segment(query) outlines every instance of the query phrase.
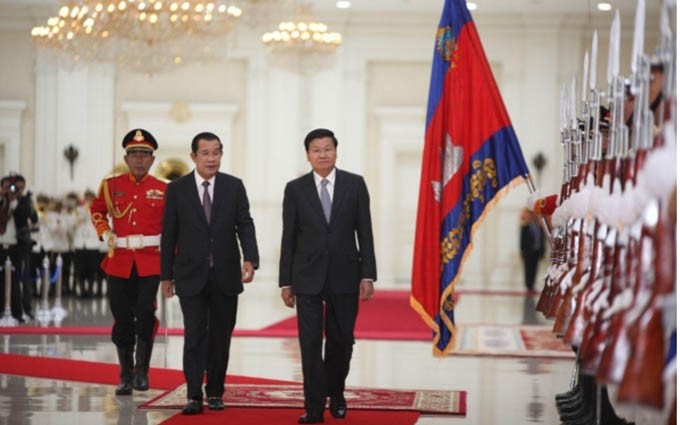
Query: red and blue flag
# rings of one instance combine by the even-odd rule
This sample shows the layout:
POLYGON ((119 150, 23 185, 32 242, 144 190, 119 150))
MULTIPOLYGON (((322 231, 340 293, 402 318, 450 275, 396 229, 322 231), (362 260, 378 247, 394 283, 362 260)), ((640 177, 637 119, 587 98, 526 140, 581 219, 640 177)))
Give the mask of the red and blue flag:
POLYGON ((461 276, 462 264, 472 248, 473 235, 487 212, 510 187, 526 178, 529 173, 517 139, 484 52, 475 26, 464 0, 446 0, 436 36, 430 86, 415 238, 412 277, 411 305, 432 329, 435 354, 444 355, 450 351, 455 341, 454 301, 453 292, 461 276))

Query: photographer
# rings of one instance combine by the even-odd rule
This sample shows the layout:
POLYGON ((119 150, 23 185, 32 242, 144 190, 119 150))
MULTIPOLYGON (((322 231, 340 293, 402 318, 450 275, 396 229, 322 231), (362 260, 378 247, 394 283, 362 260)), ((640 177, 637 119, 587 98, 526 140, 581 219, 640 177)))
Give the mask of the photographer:
MULTIPOLYGON (((20 321, 24 322, 24 313, 28 318, 33 318, 32 304, 33 284, 30 274, 30 256, 33 243, 31 239, 31 232, 37 230, 38 217, 32 201, 30 192, 25 192, 26 182, 23 176, 14 173, 0 179, 0 260, 3 265, 8 255, 13 263, 11 307, 12 315, 20 321), (22 283, 21 288, 18 282, 22 283)), ((4 299, 4 290, 0 296, 4 299)))

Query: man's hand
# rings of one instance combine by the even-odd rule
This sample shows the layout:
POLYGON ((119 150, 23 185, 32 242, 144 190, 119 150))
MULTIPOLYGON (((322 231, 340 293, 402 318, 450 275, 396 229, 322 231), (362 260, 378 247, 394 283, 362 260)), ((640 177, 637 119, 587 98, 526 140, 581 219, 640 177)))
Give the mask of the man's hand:
POLYGON ((111 249, 115 249, 116 235, 110 230, 106 230, 102 235, 102 240, 106 243, 108 248, 111 249))
POLYGON ((372 296, 374 291, 373 282, 372 280, 364 279, 362 279, 360 283, 360 298, 362 301, 366 301, 370 299, 372 296))
POLYGON ((174 285, 172 280, 163 280, 160 282, 161 286, 161 291, 164 297, 169 298, 171 298, 174 294, 174 285))
POLYGON ((243 265, 242 266, 242 282, 245 283, 249 283, 253 281, 254 275, 255 270, 253 264, 249 261, 244 261, 243 265))
POLYGON ((292 308, 295 306, 295 296, 292 287, 285 287, 281 289, 281 297, 287 307, 292 308))

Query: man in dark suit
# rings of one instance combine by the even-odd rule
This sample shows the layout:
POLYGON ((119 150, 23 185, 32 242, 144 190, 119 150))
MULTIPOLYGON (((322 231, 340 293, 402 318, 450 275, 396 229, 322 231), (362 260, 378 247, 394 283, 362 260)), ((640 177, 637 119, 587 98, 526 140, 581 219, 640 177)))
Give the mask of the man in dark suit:
POLYGON ((361 176, 335 168, 338 142, 333 132, 326 129, 315 129, 306 136, 304 144, 313 171, 289 182, 285 189, 283 204, 283 227, 281 248, 279 284, 284 305, 292 308, 297 305, 298 331, 301 350, 306 413, 297 421, 303 424, 323 422, 326 398, 330 397, 329 411, 334 418, 344 418, 347 413, 347 405, 344 397, 345 381, 349 371, 354 341, 354 328, 358 310, 359 299, 368 300, 373 294, 373 283, 377 278, 368 192, 365 182, 361 176), (326 336, 325 350, 322 354, 324 332, 326 336))
POLYGON ((191 157, 195 164, 195 171, 168 184, 161 242, 161 285, 164 296, 171 297, 176 292, 179 297, 185 328, 183 359, 183 369, 187 385, 188 402, 182 410, 185 415, 203 413, 203 377, 207 376, 205 391, 209 409, 221 411, 224 407, 222 399, 231 338, 236 319, 238 295, 244 290, 243 283, 252 282, 259 260, 254 223, 249 211, 249 204, 245 188, 241 180, 233 176, 218 172, 222 155, 222 144, 217 135, 205 132, 194 136, 191 157), (239 244, 244 255, 242 265, 239 244))
POLYGON ((528 292, 533 293, 539 262, 545 253, 545 238, 537 217, 526 207, 522 212, 520 220, 521 224, 520 233, 520 247, 524 269, 524 280, 525 286, 528 292))

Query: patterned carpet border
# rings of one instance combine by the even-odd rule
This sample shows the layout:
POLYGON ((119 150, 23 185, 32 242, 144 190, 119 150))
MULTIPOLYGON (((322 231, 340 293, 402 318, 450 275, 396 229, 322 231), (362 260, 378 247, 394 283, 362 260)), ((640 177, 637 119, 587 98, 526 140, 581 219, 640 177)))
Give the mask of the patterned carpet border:
MULTIPOLYGON (((345 395, 349 409, 392 410, 405 410, 418 411, 422 413, 433 414, 466 415, 466 391, 420 390, 395 390, 360 388, 346 388, 345 395)), ((297 384, 291 385, 271 384, 226 384, 223 398, 226 406, 235 407, 282 408, 304 408, 302 385, 297 384)), ((186 385, 185 383, 141 405, 144 408, 165 408, 180 409, 186 402, 186 385)))
POLYGON ((541 357, 550 358, 573 359, 575 355, 570 346, 566 344, 555 336, 550 326, 483 325, 458 325, 457 330, 456 343, 450 355, 514 357, 541 357))

